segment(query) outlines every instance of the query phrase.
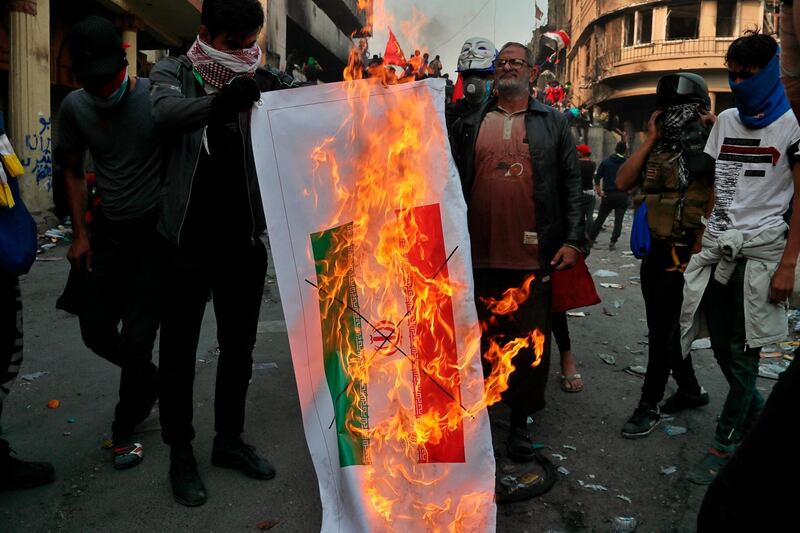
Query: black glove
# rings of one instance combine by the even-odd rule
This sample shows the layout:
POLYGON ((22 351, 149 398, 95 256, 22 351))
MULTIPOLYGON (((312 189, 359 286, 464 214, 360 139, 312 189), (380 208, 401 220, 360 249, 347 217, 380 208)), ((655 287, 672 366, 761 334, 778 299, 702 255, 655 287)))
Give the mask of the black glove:
POLYGON ((261 97, 261 92, 254 78, 245 76, 241 76, 234 79, 227 85, 222 88, 214 100, 212 106, 212 114, 217 117, 233 114, 249 110, 261 97))

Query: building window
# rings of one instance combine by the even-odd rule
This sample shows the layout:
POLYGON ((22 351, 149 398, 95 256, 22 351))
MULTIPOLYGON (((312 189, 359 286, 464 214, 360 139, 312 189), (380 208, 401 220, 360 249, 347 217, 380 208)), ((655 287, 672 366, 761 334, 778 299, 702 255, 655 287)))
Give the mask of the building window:
POLYGON ((779 0, 766 0, 764 7, 764 19, 761 32, 773 35, 777 38, 780 34, 780 12, 781 4, 779 0))
POLYGON ((716 28, 716 37, 730 37, 734 36, 735 30, 737 7, 737 0, 718 0, 717 3, 716 28))
POLYGON ((679 5, 672 6, 668 9, 666 35, 667 40, 697 39, 698 37, 700 14, 700 1, 679 5))
POLYGON ((652 42, 652 27, 653 13, 651 10, 637 12, 637 21, 636 25, 637 29, 637 38, 636 40, 637 44, 644 44, 652 42))
POLYGON ((623 46, 632 46, 634 43, 634 38, 635 34, 634 30, 635 26, 635 14, 632 12, 624 15, 623 22, 623 46))
POLYGON ((623 16, 623 46, 631 46, 635 44, 646 44, 652 42, 652 10, 647 10, 628 13, 623 16))

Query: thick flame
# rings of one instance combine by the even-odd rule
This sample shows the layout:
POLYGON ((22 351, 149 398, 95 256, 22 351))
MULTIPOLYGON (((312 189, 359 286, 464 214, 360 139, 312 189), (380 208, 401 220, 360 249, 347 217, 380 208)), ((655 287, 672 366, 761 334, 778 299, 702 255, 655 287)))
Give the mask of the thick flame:
MULTIPOLYGON (((317 190, 331 191, 336 208, 326 227, 348 229, 331 234, 327 258, 318 263, 318 286, 322 319, 338 324, 351 324, 348 331, 338 327, 323 332, 325 344, 334 347, 348 382, 344 390, 330 392, 348 398, 353 406, 367 404, 368 384, 374 380, 389 386, 378 422, 365 423, 358 408, 348 409, 343 427, 369 448, 363 469, 366 486, 365 503, 384 521, 387 532, 424 524, 427 530, 456 532, 471 528, 482 507, 493 500, 493 494, 471 493, 455 501, 422 502, 412 488, 436 485, 444 475, 441 468, 436 475, 419 460, 477 413, 500 400, 514 370, 513 359, 521 350, 533 348, 538 365, 544 348, 544 336, 537 329, 527 336, 500 345, 496 338, 483 356, 492 369, 484 381, 484 396, 472 405, 464 406, 460 396, 459 371, 476 363, 446 357, 458 345, 458 354, 479 354, 477 338, 461 339, 443 315, 453 295, 465 289, 440 271, 422 267, 431 259, 423 254, 416 262, 409 259, 429 245, 424 222, 418 218, 417 209, 424 203, 432 177, 421 161, 421 154, 447 149, 439 122, 428 119, 437 113, 429 97, 420 97, 416 91, 386 93, 386 113, 378 120, 367 111, 373 86, 383 80, 363 80, 363 53, 354 47, 344 74, 351 114, 337 136, 322 140, 310 153, 318 186, 304 192, 318 203, 317 190), (439 387, 440 402, 421 410, 417 401, 424 385, 439 387), (355 156, 346 161, 338 161, 333 147, 338 139, 346 139, 355 156), (422 338, 434 344, 426 350, 435 356, 422 361, 419 356, 422 338), (416 334, 410 348, 402 348, 400 338, 406 329, 416 334), (359 336, 378 341, 373 346, 355 341, 359 336), (359 314, 359 308, 377 312, 378 318, 359 314), (346 184, 343 175, 357 176, 352 187, 346 184)), ((520 288, 510 288, 501 299, 484 301, 494 315, 513 313, 530 295, 531 275, 520 288)), ((372 0, 358 0, 359 9, 370 9, 372 0)))
POLYGON ((492 298, 482 298, 481 300, 487 307, 488 311, 495 315, 507 315, 517 310, 519 306, 529 298, 530 294, 530 285, 536 277, 531 273, 523 282, 520 288, 513 287, 508 289, 504 292, 503 297, 499 300, 492 298))

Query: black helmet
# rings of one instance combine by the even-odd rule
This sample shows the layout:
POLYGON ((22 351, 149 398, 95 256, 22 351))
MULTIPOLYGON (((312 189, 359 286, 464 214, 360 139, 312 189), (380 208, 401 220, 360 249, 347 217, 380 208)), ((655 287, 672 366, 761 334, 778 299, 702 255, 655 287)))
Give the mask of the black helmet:
POLYGON ((707 85, 704 79, 699 75, 688 72, 680 72, 662 77, 659 81, 657 88, 657 106, 663 109, 671 105, 690 103, 698 103, 704 105, 706 109, 710 109, 711 104, 707 85))

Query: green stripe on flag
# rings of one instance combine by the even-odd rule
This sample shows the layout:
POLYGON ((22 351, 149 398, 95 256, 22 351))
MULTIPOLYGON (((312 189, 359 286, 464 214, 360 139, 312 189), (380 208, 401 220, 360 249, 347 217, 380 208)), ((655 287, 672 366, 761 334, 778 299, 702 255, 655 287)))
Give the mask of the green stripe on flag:
POLYGON ((324 365, 326 378, 333 402, 337 432, 340 466, 366 465, 370 464, 367 432, 369 427, 366 382, 351 379, 350 367, 356 367, 360 364, 363 353, 363 342, 360 317, 357 313, 358 301, 354 277, 354 260, 352 242, 353 225, 351 223, 310 235, 315 263, 319 296, 324 365))

